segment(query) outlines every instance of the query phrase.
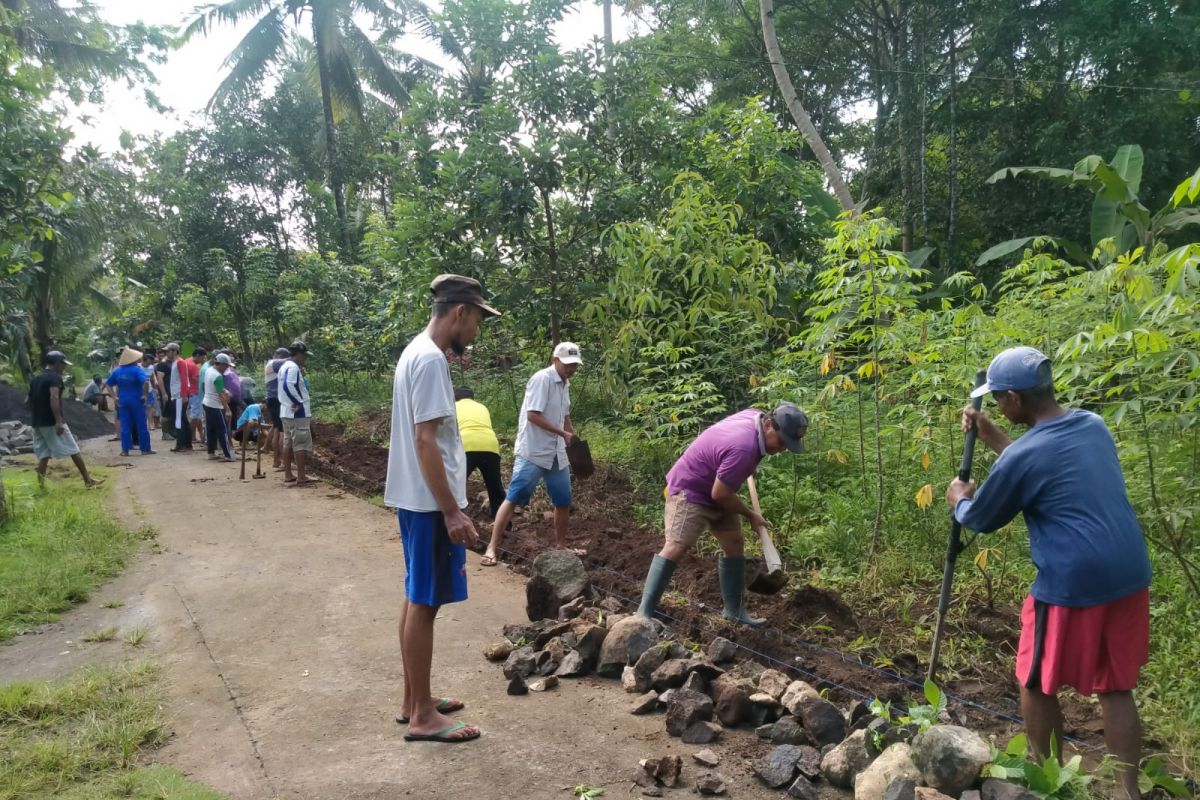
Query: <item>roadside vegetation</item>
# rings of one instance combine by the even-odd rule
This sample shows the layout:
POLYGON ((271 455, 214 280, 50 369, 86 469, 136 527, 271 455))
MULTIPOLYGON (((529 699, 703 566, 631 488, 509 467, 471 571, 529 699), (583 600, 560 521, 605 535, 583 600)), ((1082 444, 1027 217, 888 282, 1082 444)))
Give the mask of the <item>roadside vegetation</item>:
MULTIPOLYGON (((35 626, 55 620, 60 613, 88 599, 99 584, 119 573, 137 548, 140 540, 114 520, 108 505, 110 495, 108 484, 89 490, 60 464, 54 468, 44 490, 38 489, 31 463, 28 469, 10 470, 6 475, 5 487, 10 493, 10 518, 0 525, 0 642, 35 626)), ((103 468, 93 468, 96 475, 105 476, 103 468)))
POLYGON ((118 666, 90 667, 60 681, 12 683, 0 686, 0 800, 32 800, 52 797, 73 800, 110 800, 115 797, 136 800, 221 800, 219 795, 165 766, 145 764, 147 754, 168 739, 157 685, 158 671, 148 663, 118 666))

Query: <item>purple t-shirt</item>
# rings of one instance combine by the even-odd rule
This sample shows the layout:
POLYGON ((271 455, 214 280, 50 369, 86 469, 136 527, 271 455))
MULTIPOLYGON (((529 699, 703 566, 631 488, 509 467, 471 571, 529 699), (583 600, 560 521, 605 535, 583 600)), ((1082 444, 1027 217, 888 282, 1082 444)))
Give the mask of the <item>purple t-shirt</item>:
POLYGON ((756 409, 746 409, 723 419, 702 432, 675 463, 667 475, 667 488, 669 496, 684 491, 688 502, 715 507, 711 494, 714 481, 718 478, 736 491, 755 471, 765 452, 760 423, 762 412, 756 409))

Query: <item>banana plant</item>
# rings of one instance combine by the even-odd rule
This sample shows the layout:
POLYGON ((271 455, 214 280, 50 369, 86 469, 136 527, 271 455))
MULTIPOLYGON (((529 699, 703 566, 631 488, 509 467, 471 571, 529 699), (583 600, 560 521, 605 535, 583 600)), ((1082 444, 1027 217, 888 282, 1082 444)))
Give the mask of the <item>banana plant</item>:
MULTIPOLYGON (((1091 266, 1110 263, 1118 257, 1140 247, 1151 253, 1159 239, 1190 225, 1200 224, 1200 209, 1193 207, 1180 208, 1177 198, 1152 215, 1139 196, 1144 160, 1143 150, 1137 145, 1123 145, 1109 162, 1097 155, 1087 155, 1071 169, 1048 167, 1007 167, 996 172, 987 181, 990 185, 1006 179, 1027 175, 1059 184, 1092 192, 1094 196, 1090 222, 1092 253, 1090 259, 1082 245, 1060 237, 1026 236, 999 243, 981 254, 975 264, 979 266, 1018 251, 1038 239, 1049 239, 1074 262, 1091 266)), ((1191 180, 1200 187, 1200 170, 1191 180)))

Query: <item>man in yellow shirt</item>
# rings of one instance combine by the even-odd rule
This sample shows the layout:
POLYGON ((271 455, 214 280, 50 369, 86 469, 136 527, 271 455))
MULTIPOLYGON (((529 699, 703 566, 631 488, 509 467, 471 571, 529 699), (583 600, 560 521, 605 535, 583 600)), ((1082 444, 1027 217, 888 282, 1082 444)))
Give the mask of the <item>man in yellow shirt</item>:
POLYGON ((478 469, 484 481, 489 499, 490 512, 493 518, 505 498, 506 491, 501 477, 499 443, 493 429, 488 408, 475 400, 473 390, 465 386, 455 388, 456 413, 460 434, 467 459, 467 477, 478 469))

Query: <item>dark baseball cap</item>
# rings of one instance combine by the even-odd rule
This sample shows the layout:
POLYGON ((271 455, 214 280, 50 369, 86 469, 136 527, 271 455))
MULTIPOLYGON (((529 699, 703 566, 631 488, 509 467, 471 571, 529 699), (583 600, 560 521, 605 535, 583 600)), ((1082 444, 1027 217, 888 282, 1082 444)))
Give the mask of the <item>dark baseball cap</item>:
POLYGON ((500 312, 485 302, 482 292, 481 284, 475 279, 455 274, 443 274, 436 277, 430 284, 430 291, 434 296, 434 303, 464 303, 478 306, 487 316, 501 316, 500 312))
POLYGON ((289 354, 293 355, 303 353, 308 353, 309 351, 306 344, 302 341, 298 340, 292 343, 288 348, 289 354))
POLYGON ((44 362, 48 365, 58 363, 62 363, 68 366, 74 366, 61 351, 55 350, 51 350, 45 354, 44 362))
POLYGON ((274 352, 274 356, 284 358, 288 357, 291 353, 287 347, 278 347, 274 352))
POLYGON ((207 355, 208 353, 207 349, 201 346, 197 346, 192 353, 193 356, 198 355, 207 355))
POLYGON ((804 452, 803 438, 806 433, 809 423, 807 416, 798 406, 790 402, 782 402, 771 413, 771 418, 784 443, 788 450, 794 453, 804 452))

